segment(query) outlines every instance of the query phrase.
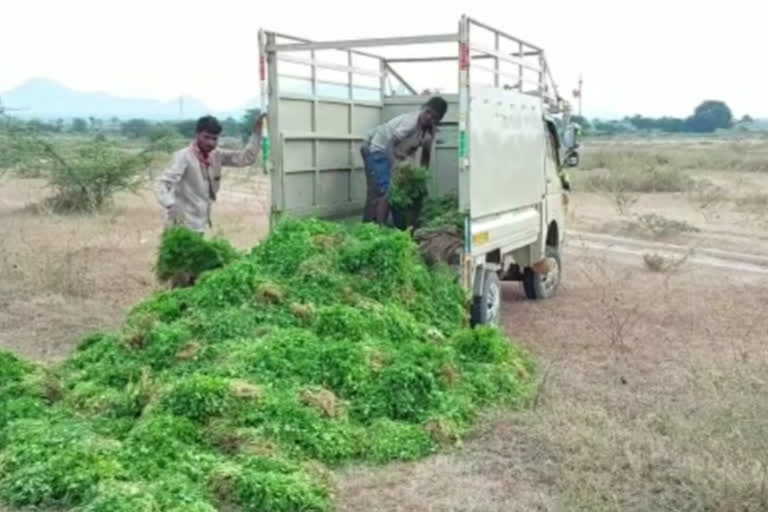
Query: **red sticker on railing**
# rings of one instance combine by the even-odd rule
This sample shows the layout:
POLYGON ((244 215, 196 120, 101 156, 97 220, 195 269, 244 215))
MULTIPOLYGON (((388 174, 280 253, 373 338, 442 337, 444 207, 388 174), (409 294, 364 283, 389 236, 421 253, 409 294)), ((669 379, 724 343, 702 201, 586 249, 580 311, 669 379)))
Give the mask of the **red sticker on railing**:
POLYGON ((469 49, 466 43, 460 42, 459 45, 459 66, 460 70, 468 69, 469 65, 469 49))

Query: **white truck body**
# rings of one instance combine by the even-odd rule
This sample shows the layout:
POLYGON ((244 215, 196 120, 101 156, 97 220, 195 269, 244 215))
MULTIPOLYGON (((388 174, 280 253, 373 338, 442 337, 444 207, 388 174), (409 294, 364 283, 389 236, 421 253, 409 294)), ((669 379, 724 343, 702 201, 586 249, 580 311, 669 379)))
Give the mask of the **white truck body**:
POLYGON ((440 95, 450 104, 431 151, 429 194, 437 197, 450 193, 458 194, 460 210, 465 214, 465 237, 461 271, 462 282, 484 309, 483 321, 498 321, 499 278, 522 279, 528 297, 543 298, 555 290, 560 272, 558 251, 564 237, 564 199, 561 187, 558 140, 551 116, 568 115, 568 105, 558 97, 542 49, 463 16, 457 32, 430 36, 315 42, 266 31, 260 31, 260 59, 262 103, 268 106, 269 154, 265 164, 272 177, 272 215, 312 216, 338 218, 361 216, 367 187, 359 147, 374 127, 400 114, 420 108, 429 96, 419 94, 393 66, 454 60, 457 64, 457 93, 440 95), (387 58, 369 49, 446 44, 455 54, 446 56, 387 58), (394 78, 406 94, 387 94, 387 84, 394 78))

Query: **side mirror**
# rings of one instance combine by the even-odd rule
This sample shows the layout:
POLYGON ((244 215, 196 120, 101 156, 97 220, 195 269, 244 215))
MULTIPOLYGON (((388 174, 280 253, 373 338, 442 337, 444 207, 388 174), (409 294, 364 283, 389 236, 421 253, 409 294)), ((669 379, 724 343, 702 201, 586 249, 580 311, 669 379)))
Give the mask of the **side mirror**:
POLYGON ((566 126, 563 132, 563 137, 565 141, 566 145, 570 146, 576 143, 576 129, 572 126, 566 126))

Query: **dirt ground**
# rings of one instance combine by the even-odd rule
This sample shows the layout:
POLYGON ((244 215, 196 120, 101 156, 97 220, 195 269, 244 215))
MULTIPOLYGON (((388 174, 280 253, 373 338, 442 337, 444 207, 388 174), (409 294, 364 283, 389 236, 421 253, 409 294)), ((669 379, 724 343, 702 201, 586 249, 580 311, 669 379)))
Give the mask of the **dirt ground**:
MULTIPOLYGON (((535 355, 542 385, 532 408, 522 411, 490 411, 464 445, 422 461, 379 468, 351 467, 337 471, 337 501, 339 511, 680 511, 746 512, 768 510, 768 314, 768 227, 762 194, 768 193, 768 173, 702 169, 697 175, 727 191, 727 197, 704 197, 688 192, 636 193, 629 211, 618 212, 615 191, 574 192, 571 202, 568 241, 563 256, 565 276, 559 295, 548 302, 526 302, 516 283, 505 284, 504 329, 535 355), (657 254, 667 263, 652 270, 645 256, 657 254), (665 221, 649 221, 651 213, 665 221)), ((153 257, 162 224, 151 194, 121 195, 113 212, 95 217, 63 217, 40 212, 30 206, 45 196, 39 181, 6 178, 0 184, 0 346, 41 361, 55 361, 67 355, 84 332, 118 326, 127 308, 156 287, 152 273, 153 257)), ((254 244, 267 232, 268 184, 264 176, 235 181, 227 176, 215 214, 216 230, 243 248, 254 244)))
MULTIPOLYGON (((42 212, 36 207, 47 194, 42 180, 0 179, 0 277, 0 346, 12 349, 32 359, 54 361, 66 356, 80 337, 90 330, 117 327, 127 308, 157 287, 152 269, 162 227, 161 212, 151 192, 119 195, 114 209, 102 215, 62 216, 42 212)), ((264 176, 255 175, 247 179, 229 180, 215 208, 213 234, 225 236, 238 247, 247 248, 255 244, 268 230, 268 182, 264 176)))
POLYGON ((531 351, 540 365, 542 384, 536 406, 522 413, 492 413, 473 438, 456 451, 421 462, 378 469, 356 468, 344 472, 340 487, 341 510, 406 511, 410 510, 459 511, 749 511, 766 510, 765 465, 768 460, 768 416, 763 399, 768 391, 765 304, 768 297, 768 275, 756 276, 748 282, 732 278, 727 271, 689 268, 674 275, 651 274, 637 262, 623 263, 584 251, 568 251, 568 276, 559 296, 545 303, 526 302, 515 285, 505 288, 505 330, 531 351))

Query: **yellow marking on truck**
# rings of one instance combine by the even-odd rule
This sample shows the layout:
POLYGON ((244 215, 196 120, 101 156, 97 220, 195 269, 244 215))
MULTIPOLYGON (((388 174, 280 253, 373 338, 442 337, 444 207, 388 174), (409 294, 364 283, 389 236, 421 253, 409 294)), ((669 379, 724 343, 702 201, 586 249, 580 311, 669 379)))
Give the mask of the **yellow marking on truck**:
POLYGON ((472 235, 472 239, 473 245, 477 245, 480 246, 485 244, 489 242, 490 236, 489 232, 485 231, 486 232, 480 232, 472 235))

